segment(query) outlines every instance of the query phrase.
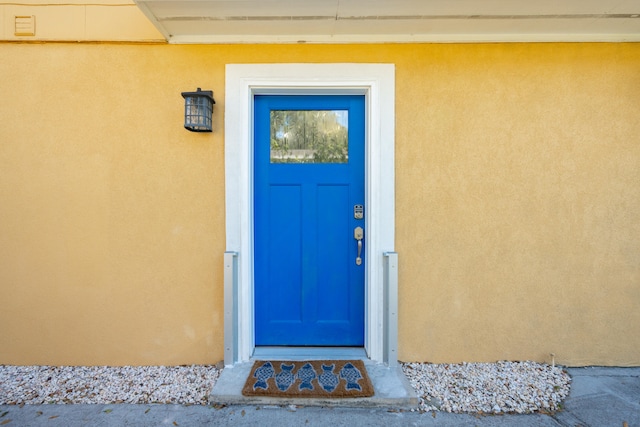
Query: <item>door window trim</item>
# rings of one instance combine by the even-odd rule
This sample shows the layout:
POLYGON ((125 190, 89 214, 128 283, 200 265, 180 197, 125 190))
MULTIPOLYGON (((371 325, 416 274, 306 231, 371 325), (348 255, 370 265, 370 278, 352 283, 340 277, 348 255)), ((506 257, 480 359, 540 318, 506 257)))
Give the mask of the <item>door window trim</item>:
POLYGON ((226 251, 238 253, 237 279, 235 283, 237 302, 230 306, 231 298, 225 298, 225 321, 231 315, 237 324, 236 336, 224 336, 225 348, 231 346, 237 349, 236 359, 224 363, 249 361, 255 348, 254 334, 253 277, 253 98, 257 94, 272 95, 317 94, 332 95, 355 94, 366 96, 365 162, 365 203, 367 214, 365 218, 367 233, 365 285, 365 349, 369 358, 377 362, 383 362, 385 334, 398 332, 387 332, 383 326, 384 308, 389 296, 383 292, 384 252, 394 252, 395 226, 395 178, 394 145, 395 121, 395 68, 393 64, 226 64, 225 105, 225 181, 226 251))

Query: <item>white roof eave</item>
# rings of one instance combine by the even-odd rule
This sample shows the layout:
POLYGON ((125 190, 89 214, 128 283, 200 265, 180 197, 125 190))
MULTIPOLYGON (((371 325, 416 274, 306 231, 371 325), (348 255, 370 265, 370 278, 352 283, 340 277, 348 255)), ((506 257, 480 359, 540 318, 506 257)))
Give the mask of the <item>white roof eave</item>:
POLYGON ((493 0, 432 0, 428 2, 417 0, 309 0, 302 1, 276 0, 133 0, 170 43, 314 43, 449 42, 453 43, 474 42, 640 42, 640 0, 603 1, 599 0, 568 0, 560 2, 556 0, 512 0, 508 2, 493 0))

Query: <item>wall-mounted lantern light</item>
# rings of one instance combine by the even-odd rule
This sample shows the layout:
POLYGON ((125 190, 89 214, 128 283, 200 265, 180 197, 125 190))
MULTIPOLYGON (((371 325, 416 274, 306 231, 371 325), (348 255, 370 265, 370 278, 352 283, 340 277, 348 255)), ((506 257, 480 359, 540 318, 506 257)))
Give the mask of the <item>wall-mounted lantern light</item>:
POLYGON ((196 92, 182 92, 182 95, 185 100, 184 127, 189 131, 198 132, 212 132, 212 119, 213 105, 215 101, 213 97, 213 91, 203 91, 198 87, 196 92))

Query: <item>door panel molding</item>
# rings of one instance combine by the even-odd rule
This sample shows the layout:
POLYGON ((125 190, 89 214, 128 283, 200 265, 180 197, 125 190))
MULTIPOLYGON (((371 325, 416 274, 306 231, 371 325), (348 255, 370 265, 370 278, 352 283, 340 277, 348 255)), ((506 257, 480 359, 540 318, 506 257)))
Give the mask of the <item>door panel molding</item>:
POLYGON ((232 337, 225 335, 225 348, 237 348, 235 360, 225 360, 226 364, 248 361, 254 352, 253 259, 253 99, 256 94, 282 95, 303 94, 363 94, 366 100, 365 151, 365 205, 367 209, 365 216, 367 234, 365 284, 365 348, 370 359, 382 363, 385 334, 397 333, 383 328, 385 300, 383 285, 384 252, 394 252, 395 221, 394 125, 395 121, 395 68, 393 64, 226 64, 225 109, 225 197, 226 219, 226 251, 238 253, 238 262, 236 288, 237 304, 225 304, 225 322, 237 323, 237 335, 232 337))

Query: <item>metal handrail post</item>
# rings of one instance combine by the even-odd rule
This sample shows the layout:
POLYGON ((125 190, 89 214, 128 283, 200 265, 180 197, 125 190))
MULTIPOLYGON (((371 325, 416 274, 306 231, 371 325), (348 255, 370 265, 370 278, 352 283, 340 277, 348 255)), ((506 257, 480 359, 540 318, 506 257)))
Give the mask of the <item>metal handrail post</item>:
POLYGON ((238 321, 237 317, 238 309, 238 253, 229 251, 224 253, 224 362, 225 366, 230 366, 234 364, 238 361, 238 321))
POLYGON ((395 252, 384 252, 384 312, 384 337, 383 360, 389 367, 394 367, 398 366, 397 352, 398 348, 398 254, 395 252))

